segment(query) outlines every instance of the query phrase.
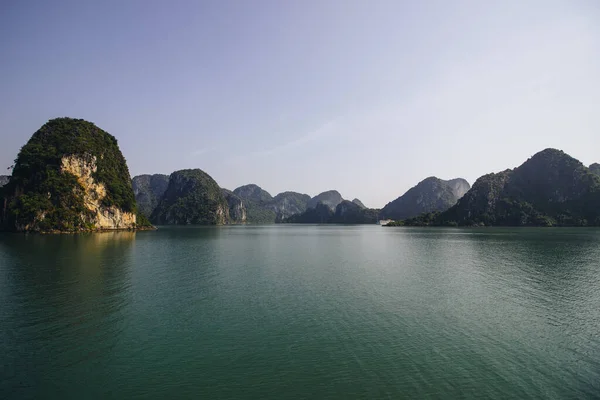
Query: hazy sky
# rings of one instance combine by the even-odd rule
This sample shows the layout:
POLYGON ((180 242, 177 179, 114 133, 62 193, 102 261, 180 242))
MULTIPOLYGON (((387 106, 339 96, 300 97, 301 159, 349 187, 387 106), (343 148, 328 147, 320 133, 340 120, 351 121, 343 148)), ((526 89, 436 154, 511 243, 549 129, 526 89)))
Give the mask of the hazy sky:
POLYGON ((483 174, 517 166, 538 151, 548 147, 560 148, 585 163, 600 162, 600 0, 437 1, 327 0, 151 1, 54 1, 0 0, 0 175, 11 165, 20 148, 46 120, 61 116, 85 118, 117 137, 133 176, 144 173, 167 173, 184 168, 202 168, 227 189, 254 182, 274 195, 287 189, 312 194, 337 188, 346 199, 359 198, 369 207, 381 207, 427 176, 444 178, 465 177, 470 183, 483 174))

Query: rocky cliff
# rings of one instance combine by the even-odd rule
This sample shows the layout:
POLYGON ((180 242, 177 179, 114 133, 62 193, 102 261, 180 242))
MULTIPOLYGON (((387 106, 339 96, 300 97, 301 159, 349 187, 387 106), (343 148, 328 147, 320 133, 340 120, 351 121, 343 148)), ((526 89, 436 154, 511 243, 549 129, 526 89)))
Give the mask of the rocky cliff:
POLYGON ((413 217, 423 213, 441 211, 445 211, 455 204, 466 192, 470 187, 466 180, 459 178, 447 181, 434 177, 429 177, 420 182, 397 199, 387 204, 381 211, 380 215, 381 219, 404 219, 413 217))
POLYGON ((111 135, 87 121, 68 118, 58 118, 48 122, 38 130, 21 150, 16 160, 10 182, 3 187, 1 221, 2 228, 10 230, 46 232, 55 231, 66 232, 141 228, 136 214, 137 209, 126 162, 118 147, 117 140, 111 135))
POLYGON ((229 223, 238 224, 245 224, 247 221, 247 212, 245 204, 243 200, 239 196, 235 195, 232 191, 225 189, 221 189, 224 197, 228 204, 229 208, 229 223))
POLYGON ((157 224, 193 225, 220 225, 229 222, 229 206, 220 188, 213 178, 200 169, 189 169, 173 172, 170 176, 168 186, 151 217, 151 221, 157 224))
POLYGON ((166 190, 169 182, 169 176, 160 174, 154 174, 152 175, 140 175, 133 178, 132 185, 136 201, 139 211, 147 217, 150 218, 160 199, 166 190))
POLYGON ((249 184, 236 188, 233 193, 242 198, 248 200, 259 203, 267 203, 273 200, 273 198, 268 192, 264 190, 256 184, 249 184))
POLYGON ((243 200, 247 211, 247 222, 256 224, 280 222, 292 215, 300 213, 306 210, 307 204, 310 199, 309 195, 289 191, 280 193, 274 197, 260 187, 254 184, 250 184, 236 188, 233 192, 233 194, 243 200))
POLYGON ((600 164, 596 163, 594 163, 590 165, 589 168, 591 172, 599 176, 600 176, 600 164))
POLYGON ((307 205, 311 198, 309 195, 288 191, 277 194, 269 206, 276 214, 275 222, 280 222, 293 215, 302 213, 307 209, 307 205))
POLYGON ((516 169, 485 175, 479 178, 468 192, 449 210, 434 216, 421 216, 405 222, 410 225, 449 225, 522 226, 600 226, 600 177, 594 174, 579 161, 559 150, 547 149, 536 154, 516 169))
POLYGON ((366 208, 366 206, 357 198, 356 198, 352 200, 352 204, 353 203, 357 205, 361 208, 366 208))
POLYGON ((306 208, 315 208, 318 203, 321 203, 327 206, 333 211, 343 200, 342 196, 338 191, 334 190, 330 190, 321 193, 311 199, 308 203, 306 208))
POLYGON ((257 224, 272 223, 276 220, 276 214, 271 205, 273 198, 269 193, 253 183, 236 188, 233 192, 238 197, 245 201, 245 205, 247 213, 247 223, 257 224))
POLYGON ((0 187, 4 186, 5 185, 9 182, 10 178, 9 176, 4 175, 0 175, 0 187))

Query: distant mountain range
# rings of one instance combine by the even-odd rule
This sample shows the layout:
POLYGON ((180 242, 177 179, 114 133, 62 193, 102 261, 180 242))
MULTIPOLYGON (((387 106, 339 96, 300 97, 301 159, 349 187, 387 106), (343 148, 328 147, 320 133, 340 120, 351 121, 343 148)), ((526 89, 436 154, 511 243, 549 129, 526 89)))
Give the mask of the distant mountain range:
MULTIPOLYGON (((313 209, 319 204, 323 204, 329 209, 331 214, 335 214, 337 206, 344 202, 351 203, 352 207, 346 204, 343 210, 366 209, 360 200, 355 199, 351 202, 344 201, 338 191, 332 190, 324 192, 312 198, 309 195, 290 191, 282 192, 273 197, 266 191, 256 184, 249 184, 237 188, 232 191, 221 187, 221 194, 228 205, 228 209, 224 216, 223 224, 259 224, 283 222, 293 216, 300 215, 309 209, 313 209)), ((154 213, 166 191, 170 183, 170 176, 157 174, 158 175, 142 175, 134 177, 132 181, 138 207, 153 223, 161 224, 170 223, 188 223, 188 219, 172 218, 174 214, 171 210, 169 218, 161 217, 154 213)), ((192 208, 202 208, 200 203, 193 203, 193 206, 186 206, 190 213, 189 223, 196 220, 192 215, 192 208)), ((205 184, 206 180, 200 179, 196 184, 196 188, 202 188, 203 192, 211 191, 205 184)), ((375 224, 376 215, 368 218, 356 217, 352 221, 368 221, 375 224)), ((183 196, 184 188, 179 188, 181 200, 187 201, 188 194, 183 196)), ((344 211, 343 215, 350 215, 348 211, 344 211)), ((182 209, 178 209, 178 215, 182 213, 182 209)))
POLYGON ((300 223, 375 223, 379 219, 394 219, 393 225, 482 226, 600 226, 600 164, 595 163, 587 167, 561 150, 547 149, 537 153, 518 167, 480 177, 471 187, 464 179, 458 178, 446 181, 435 177, 426 178, 380 210, 366 208, 360 200, 345 200, 337 190, 328 190, 315 196, 289 191, 272 196, 258 185, 252 184, 241 186, 232 191, 220 187, 210 175, 199 169, 176 171, 169 175, 141 175, 130 179, 128 167, 114 137, 91 123, 80 119, 56 118, 43 125, 20 150, 10 177, 0 176, 0 229, 13 231, 70 232, 122 229, 152 229, 151 224, 250 224, 285 222, 300 223))
POLYGON ((395 224, 397 225, 495 226, 600 226, 600 176, 593 172, 597 170, 594 163, 590 169, 574 158, 559 150, 547 149, 536 154, 520 166, 497 173, 490 173, 479 178, 468 192, 452 208, 440 213, 428 213, 395 224))
POLYGON ((594 187, 600 177, 600 164, 594 163, 589 168, 559 150, 547 149, 534 156, 520 167, 494 174, 485 175, 477 180, 472 189, 467 181, 461 178, 443 180, 436 177, 426 178, 380 210, 366 208, 359 199, 345 200, 337 190, 329 190, 312 197, 306 194, 289 191, 273 196, 256 184, 243 185, 231 191, 221 188, 218 194, 213 183, 207 186, 209 176, 202 171, 204 178, 198 180, 196 187, 204 188, 192 196, 195 201, 182 208, 180 203, 189 201, 189 194, 183 195, 182 187, 169 194, 171 201, 179 203, 176 211, 153 213, 165 196, 171 179, 165 175, 141 175, 133 178, 133 188, 140 212, 148 216, 153 223, 261 224, 266 223, 375 223, 380 219, 395 219, 397 225, 574 225, 598 225, 594 208, 599 204, 594 187), (213 217, 205 219, 194 216, 197 210, 209 210, 213 217), (209 197, 216 203, 210 205, 204 204, 209 197), (211 192, 212 196, 203 197, 198 194, 211 192))

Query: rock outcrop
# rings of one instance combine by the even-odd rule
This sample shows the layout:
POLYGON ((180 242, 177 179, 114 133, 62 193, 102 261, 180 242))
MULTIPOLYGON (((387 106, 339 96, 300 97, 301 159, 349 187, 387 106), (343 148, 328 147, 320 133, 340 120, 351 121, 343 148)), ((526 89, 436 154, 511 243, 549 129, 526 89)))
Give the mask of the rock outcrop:
POLYGON ((229 223, 238 224, 245 224, 247 221, 247 212, 244 201, 239 196, 235 195, 232 191, 225 189, 221 189, 223 195, 229 206, 229 223))
POLYGON ((250 184, 236 188, 232 193, 243 201, 247 212, 247 222, 255 224, 266 224, 280 222, 292 215, 301 213, 306 210, 307 204, 310 199, 309 195, 289 191, 280 193, 274 197, 260 187, 254 184, 250 184))
POLYGON ((600 164, 598 163, 594 163, 590 165, 589 168, 591 172, 599 176, 600 176, 600 164))
POLYGON ((461 178, 453 179, 448 181, 442 180, 436 177, 429 177, 420 182, 397 199, 387 204, 381 211, 380 215, 381 219, 404 219, 413 217, 423 213, 445 211, 454 205, 466 192, 470 187, 467 181, 461 178))
POLYGON ((356 198, 352 200, 352 204, 353 203, 357 205, 361 208, 366 208, 366 206, 357 198, 356 198))
POLYGON ((161 174, 154 174, 152 175, 140 175, 133 178, 132 185, 138 209, 138 210, 148 218, 150 218, 160 199, 166 190, 169 182, 169 176, 161 174))
POLYGON ((137 210, 129 173, 125 160, 118 147, 117 140, 111 135, 87 121, 68 118, 58 118, 48 122, 38 130, 21 150, 17 158, 10 181, 2 189, 1 225, 6 230, 48 232, 70 232, 123 229, 135 229, 148 225, 137 220, 137 210))
POLYGON ((343 200, 342 196, 338 191, 334 190, 330 190, 321 193, 311 199, 308 203, 306 208, 315 208, 318 203, 321 203, 327 206, 333 211, 343 200))
POLYGON ((173 172, 170 176, 168 186, 151 217, 152 223, 168 225, 219 225, 226 224, 229 220, 229 206, 220 188, 213 178, 200 169, 189 169, 173 172))
POLYGON ((83 189, 83 202, 85 207, 92 215, 92 223, 99 229, 131 229, 135 228, 136 222, 136 216, 134 212, 130 212, 124 211, 115 206, 106 206, 101 203, 107 197, 107 192, 105 184, 101 182, 97 182, 93 175, 97 173, 97 157, 87 154, 83 156, 72 155, 62 157, 60 170, 63 174, 67 173, 76 177, 78 182, 83 189))
POLYGON ((247 214, 247 223, 257 224, 274 223, 277 215, 271 206, 273 198, 269 193, 253 183, 236 188, 233 192, 238 197, 245 201, 245 205, 247 214))
POLYGON ((242 198, 248 200, 259 203, 267 203, 272 202, 273 198, 268 192, 264 190, 256 184, 249 184, 236 188, 233 193, 242 198))
POLYGON ((10 176, 2 175, 0 175, 0 187, 4 186, 5 185, 9 182, 10 178, 10 176))
POLYGON ((311 198, 309 195, 290 191, 277 194, 269 206, 276 213, 275 222, 280 222, 293 215, 302 213, 307 209, 307 205, 311 198))

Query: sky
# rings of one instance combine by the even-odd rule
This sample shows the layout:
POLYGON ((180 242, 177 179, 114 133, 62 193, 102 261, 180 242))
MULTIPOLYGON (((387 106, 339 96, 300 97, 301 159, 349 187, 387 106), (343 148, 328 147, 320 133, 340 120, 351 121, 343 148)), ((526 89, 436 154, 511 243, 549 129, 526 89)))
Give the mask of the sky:
POLYGON ((253 182, 274 195, 287 189, 312 195, 335 188, 347 199, 359 198, 369 207, 381 207, 430 175, 445 179, 463 177, 472 184, 480 175, 516 167, 537 152, 549 147, 559 148, 588 165, 600 161, 600 2, 595 0, 414 1, 388 0, 231 0, 199 1, 106 0, 100 1, 0 0, 0 174, 7 174, 20 149, 37 129, 50 119, 64 116, 87 119, 117 138, 132 175, 172 172, 179 169, 200 168, 229 190, 253 182))

